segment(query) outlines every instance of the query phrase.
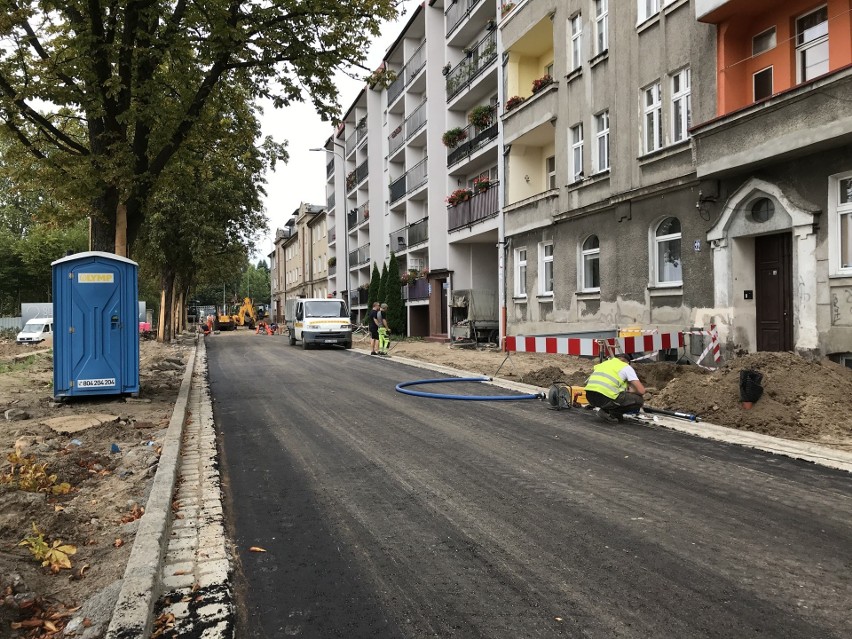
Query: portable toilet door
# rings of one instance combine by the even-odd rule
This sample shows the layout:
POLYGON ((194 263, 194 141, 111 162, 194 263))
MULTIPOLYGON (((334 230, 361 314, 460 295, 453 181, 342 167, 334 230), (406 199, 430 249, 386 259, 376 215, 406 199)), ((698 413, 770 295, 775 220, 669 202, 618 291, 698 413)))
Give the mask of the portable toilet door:
POLYGON ((121 394, 136 394, 139 390, 139 360, 137 263, 126 258, 103 252, 84 252, 65 257, 52 263, 54 318, 54 397, 121 394))

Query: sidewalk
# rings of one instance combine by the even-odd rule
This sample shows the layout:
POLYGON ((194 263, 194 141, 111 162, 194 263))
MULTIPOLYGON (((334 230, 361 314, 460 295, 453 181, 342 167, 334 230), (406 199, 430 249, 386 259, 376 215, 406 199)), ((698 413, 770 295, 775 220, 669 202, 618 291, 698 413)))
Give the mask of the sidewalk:
POLYGON ((206 348, 202 338, 187 366, 164 445, 154 483, 123 579, 121 589, 106 635, 107 639, 147 639, 151 637, 202 637, 206 639, 232 639, 235 614, 230 584, 231 562, 224 529, 215 433, 209 389, 206 379, 206 348))

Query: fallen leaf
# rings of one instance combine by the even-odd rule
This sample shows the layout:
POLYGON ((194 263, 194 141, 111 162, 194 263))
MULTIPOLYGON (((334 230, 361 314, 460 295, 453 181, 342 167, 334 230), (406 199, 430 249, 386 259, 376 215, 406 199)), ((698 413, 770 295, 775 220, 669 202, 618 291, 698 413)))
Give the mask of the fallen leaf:
POLYGON ((190 574, 191 572, 192 571, 182 570, 177 570, 172 574, 177 576, 182 575, 190 574))
POLYGON ((84 618, 82 624, 84 627, 88 628, 92 626, 92 623, 90 619, 88 618, 84 618))
POLYGON ((57 626, 52 622, 47 620, 43 621, 43 626, 48 630, 52 632, 57 632, 58 630, 57 626))
POLYGON ((64 511, 64 507, 58 504, 54 506, 54 510, 55 512, 59 512, 64 511))
POLYGON ((268 551, 263 548, 255 546, 253 546, 249 548, 249 552, 253 552, 264 553, 268 551))
POLYGON ((124 545, 124 541, 120 538, 116 538, 113 544, 114 548, 119 548, 123 546, 124 545))
POLYGON ((562 622, 563 620, 562 618, 557 616, 558 617, 554 617, 554 620, 558 622, 562 622))

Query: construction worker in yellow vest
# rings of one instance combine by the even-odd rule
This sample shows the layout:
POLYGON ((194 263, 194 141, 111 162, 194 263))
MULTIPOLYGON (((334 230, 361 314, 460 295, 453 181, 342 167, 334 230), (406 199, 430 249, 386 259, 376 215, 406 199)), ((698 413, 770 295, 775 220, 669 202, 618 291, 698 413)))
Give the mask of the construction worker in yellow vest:
POLYGON ((632 366, 628 363, 633 358, 626 354, 620 353, 615 356, 594 366, 593 372, 588 379, 585 386, 586 398, 589 404, 599 409, 598 413, 601 418, 609 422, 622 421, 625 413, 638 411, 642 406, 645 389, 632 366))

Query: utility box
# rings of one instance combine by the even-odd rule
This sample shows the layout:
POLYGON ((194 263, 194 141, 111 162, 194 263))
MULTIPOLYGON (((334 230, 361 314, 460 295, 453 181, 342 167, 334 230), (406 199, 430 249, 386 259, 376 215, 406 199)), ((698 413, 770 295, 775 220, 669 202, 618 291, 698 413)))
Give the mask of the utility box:
POLYGON ((54 344, 54 396, 58 398, 97 395, 137 394, 139 390, 139 344, 137 264, 126 258, 103 252, 84 252, 65 257, 52 263, 53 312, 55 329, 54 344))

